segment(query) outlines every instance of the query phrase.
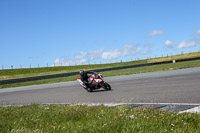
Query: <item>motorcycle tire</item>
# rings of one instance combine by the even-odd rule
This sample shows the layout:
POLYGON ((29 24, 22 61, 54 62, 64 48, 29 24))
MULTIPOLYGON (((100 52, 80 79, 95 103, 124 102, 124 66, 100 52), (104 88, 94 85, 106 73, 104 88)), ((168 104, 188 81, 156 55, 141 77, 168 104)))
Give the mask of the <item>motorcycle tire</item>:
POLYGON ((111 86, 107 83, 106 83, 103 85, 105 90, 111 90, 111 86))
POLYGON ((92 92, 93 90, 91 88, 87 88, 87 90, 88 92, 92 92))

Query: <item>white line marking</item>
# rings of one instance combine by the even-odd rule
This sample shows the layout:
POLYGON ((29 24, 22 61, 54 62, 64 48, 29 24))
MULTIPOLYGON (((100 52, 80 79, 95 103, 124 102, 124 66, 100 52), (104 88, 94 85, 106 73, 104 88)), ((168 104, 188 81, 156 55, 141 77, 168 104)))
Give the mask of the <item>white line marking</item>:
POLYGON ((41 105, 45 104, 49 105, 53 104, 66 105, 81 105, 96 106, 100 105, 111 106, 126 105, 134 104, 137 105, 189 105, 200 106, 200 104, 198 103, 91 103, 87 102, 89 103, 44 103, 41 105))

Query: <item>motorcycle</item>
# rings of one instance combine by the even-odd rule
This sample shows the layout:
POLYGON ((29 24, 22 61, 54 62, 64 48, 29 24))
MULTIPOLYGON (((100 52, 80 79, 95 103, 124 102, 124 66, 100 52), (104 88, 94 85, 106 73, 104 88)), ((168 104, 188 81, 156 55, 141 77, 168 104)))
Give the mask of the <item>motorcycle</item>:
POLYGON ((98 73, 96 73, 94 74, 90 76, 89 75, 88 82, 90 83, 90 87, 87 87, 81 80, 79 76, 77 79, 77 80, 83 88, 89 92, 93 92, 91 91, 99 89, 102 88, 104 88, 106 90, 111 90, 111 86, 105 81, 104 80, 103 75, 98 73))

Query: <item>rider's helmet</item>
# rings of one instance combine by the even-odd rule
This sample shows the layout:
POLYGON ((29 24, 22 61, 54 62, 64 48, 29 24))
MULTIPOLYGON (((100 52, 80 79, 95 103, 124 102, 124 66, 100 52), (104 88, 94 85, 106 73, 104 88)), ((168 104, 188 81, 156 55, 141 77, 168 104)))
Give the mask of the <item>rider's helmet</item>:
POLYGON ((82 77, 84 75, 84 71, 82 70, 80 70, 79 73, 82 77))
POLYGON ((98 73, 96 71, 94 74, 95 78, 98 78, 96 79, 100 78, 98 73))

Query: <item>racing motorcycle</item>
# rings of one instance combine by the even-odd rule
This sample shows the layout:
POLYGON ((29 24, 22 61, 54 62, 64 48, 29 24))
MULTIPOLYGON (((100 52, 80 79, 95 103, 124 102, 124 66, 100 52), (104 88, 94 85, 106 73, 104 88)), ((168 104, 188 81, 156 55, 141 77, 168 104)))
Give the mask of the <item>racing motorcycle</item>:
POLYGON ((89 75, 88 82, 92 84, 90 86, 89 88, 87 87, 86 86, 81 80, 79 76, 77 79, 77 80, 83 88, 89 92, 93 92, 91 91, 99 89, 102 88, 104 88, 106 90, 111 90, 111 86, 105 81, 104 80, 103 75, 96 72, 96 73, 90 76, 89 75))

